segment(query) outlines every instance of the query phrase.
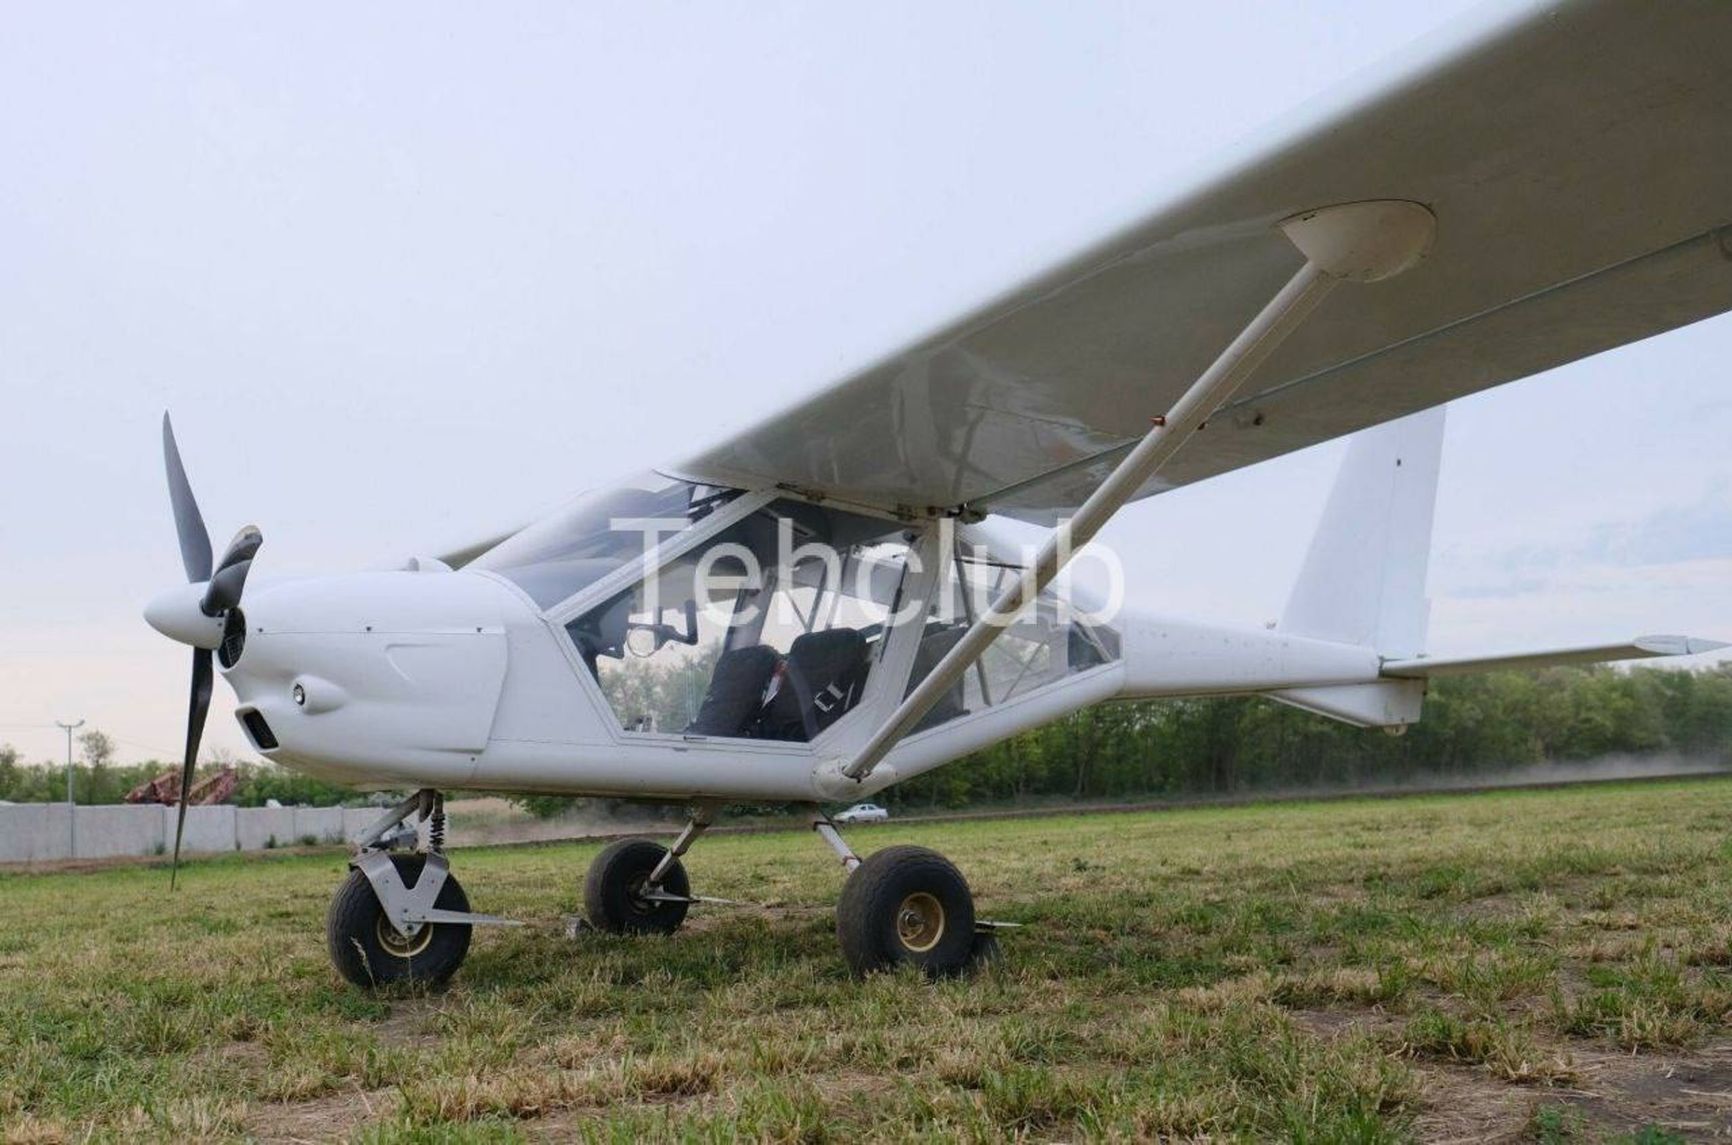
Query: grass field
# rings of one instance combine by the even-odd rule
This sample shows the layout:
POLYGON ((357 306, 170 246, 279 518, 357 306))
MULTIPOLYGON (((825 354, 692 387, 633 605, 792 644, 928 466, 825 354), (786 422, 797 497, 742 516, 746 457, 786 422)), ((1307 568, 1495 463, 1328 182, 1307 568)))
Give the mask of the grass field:
POLYGON ((478 908, 532 920, 523 930, 480 932, 460 976, 443 994, 371 997, 340 984, 326 962, 322 918, 344 862, 332 853, 195 862, 172 897, 160 866, 0 876, 0 1136, 18 1140, 152 1137, 412 1141, 675 1137, 685 1139, 1247 1137, 1317 1141, 1403 1139, 1670 1140, 1732 1133, 1732 848, 1732 781, 1695 781, 1568 790, 857 829, 850 838, 862 852, 909 840, 945 850, 971 878, 983 916, 1028 924, 1006 940, 1004 962, 973 979, 931 984, 907 974, 854 983, 844 975, 830 920, 841 872, 823 844, 804 833, 706 838, 687 860, 697 891, 769 904, 762 908, 701 907, 672 940, 564 934, 594 844, 457 852, 454 866, 478 908))

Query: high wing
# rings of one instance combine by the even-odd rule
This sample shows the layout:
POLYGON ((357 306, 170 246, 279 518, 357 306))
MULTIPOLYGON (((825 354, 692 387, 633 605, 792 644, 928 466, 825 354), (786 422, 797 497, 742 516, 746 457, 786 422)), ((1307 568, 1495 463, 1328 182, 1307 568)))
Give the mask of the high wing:
POLYGON ((1519 6, 1397 62, 1242 156, 1227 172, 1159 205, 1116 235, 819 394, 677 467, 683 475, 729 485, 777 484, 845 500, 920 513, 961 507, 1045 521, 1074 508, 1303 261, 1275 224, 1308 208, 1369 199, 1414 199, 1436 212, 1436 242, 1427 262, 1397 280, 1336 291, 1138 495, 1143 496, 1219 474, 1732 309, 1732 4, 1724 0, 1576 0, 1519 6))

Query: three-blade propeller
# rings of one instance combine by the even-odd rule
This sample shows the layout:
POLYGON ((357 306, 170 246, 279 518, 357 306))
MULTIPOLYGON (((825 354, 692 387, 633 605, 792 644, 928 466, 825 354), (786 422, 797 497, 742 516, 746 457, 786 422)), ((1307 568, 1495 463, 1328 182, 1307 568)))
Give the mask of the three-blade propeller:
MULTIPOLYGON (((214 567, 209 536, 182 463, 168 413, 163 417, 163 445, 169 490, 183 564, 190 584, 208 582, 199 606, 205 617, 222 617, 239 605, 252 561, 262 544, 262 533, 251 525, 238 532, 214 567)), ((179 806, 170 889, 176 885, 189 796, 213 689, 212 649, 194 646, 186 742, 179 792, 179 806)))

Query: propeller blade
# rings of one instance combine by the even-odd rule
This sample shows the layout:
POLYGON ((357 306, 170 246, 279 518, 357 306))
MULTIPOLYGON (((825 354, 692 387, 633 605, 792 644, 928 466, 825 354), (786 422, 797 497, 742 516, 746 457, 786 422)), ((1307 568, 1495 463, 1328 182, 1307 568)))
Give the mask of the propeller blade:
POLYGON ((175 439, 169 415, 165 410, 163 421, 163 447, 170 495, 184 566, 189 582, 196 583, 210 579, 212 566, 212 551, 210 539, 184 469, 175 439))
POLYGON ((179 809, 171 874, 171 891, 175 888, 186 818, 188 793, 192 787, 198 752, 212 696, 213 680, 212 653, 209 649, 193 648, 191 692, 189 707, 186 746, 179 796, 179 809))
POLYGON ((254 526, 246 526, 232 540, 212 575, 201 605, 202 611, 208 616, 216 616, 238 605, 252 561, 262 544, 262 533, 254 526))

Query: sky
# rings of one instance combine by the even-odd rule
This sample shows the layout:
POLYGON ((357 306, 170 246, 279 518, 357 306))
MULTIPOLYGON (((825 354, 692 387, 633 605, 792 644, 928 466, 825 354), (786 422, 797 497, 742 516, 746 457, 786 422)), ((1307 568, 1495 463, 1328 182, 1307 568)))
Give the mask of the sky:
MULTIPOLYGON (((246 522, 265 532, 257 576, 387 567, 510 527, 586 488, 687 455, 782 408, 1133 218, 1238 140, 1470 8, 1453 0, 1150 0, 1072 4, 299 5, 63 3, 0 8, 0 728, 29 758, 59 758, 65 741, 52 722, 82 718, 118 740, 121 759, 177 757, 184 729, 188 651, 144 626, 142 603, 183 578, 161 468, 158 421, 168 408, 216 547, 246 522)), ((1732 319, 1721 317, 1453 404, 1433 541, 1431 648, 1439 652, 1613 641, 1652 631, 1732 638, 1732 319)), ((1331 444, 1131 507, 1103 535, 1125 560, 1133 603, 1254 623, 1278 615, 1341 452, 1331 444)), ((245 753, 221 683, 205 745, 245 753)))

